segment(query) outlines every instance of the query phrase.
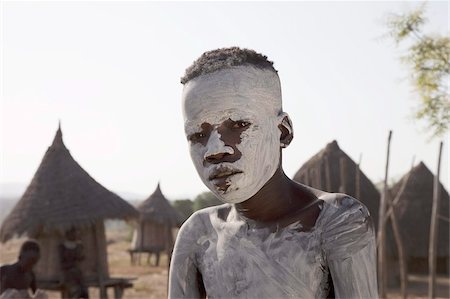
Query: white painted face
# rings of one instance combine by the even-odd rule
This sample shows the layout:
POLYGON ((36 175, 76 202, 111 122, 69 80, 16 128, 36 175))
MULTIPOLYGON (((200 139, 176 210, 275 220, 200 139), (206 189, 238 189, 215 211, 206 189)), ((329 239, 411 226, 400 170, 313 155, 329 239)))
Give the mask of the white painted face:
POLYGON ((209 189, 224 202, 231 203, 240 203, 250 198, 258 192, 274 174, 280 163, 280 138, 281 132, 278 126, 287 115, 281 112, 281 95, 280 82, 277 74, 272 71, 259 69, 251 66, 240 66, 221 70, 192 79, 185 85, 182 96, 186 135, 189 141, 191 158, 202 180, 209 189))

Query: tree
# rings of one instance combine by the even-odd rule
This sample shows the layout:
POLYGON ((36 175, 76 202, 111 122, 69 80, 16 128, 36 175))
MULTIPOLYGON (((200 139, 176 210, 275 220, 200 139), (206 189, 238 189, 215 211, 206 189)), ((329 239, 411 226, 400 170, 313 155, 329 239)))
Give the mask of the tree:
POLYGON ((194 211, 193 206, 193 201, 192 201, 189 199, 179 199, 181 200, 176 200, 172 202, 173 207, 175 208, 182 217, 183 222, 187 220, 191 215, 194 211))
POLYGON ((426 121, 433 137, 441 136, 448 130, 450 122, 450 106, 448 90, 448 82, 450 74, 450 38, 446 36, 432 35, 423 33, 423 26, 427 21, 424 16, 425 12, 425 4, 405 15, 392 15, 388 18, 387 25, 390 31, 390 35, 398 45, 410 41, 406 54, 400 59, 411 68, 411 72, 412 82, 420 97, 420 102, 414 115, 415 119, 422 119, 426 121))
POLYGON ((223 204, 213 193, 208 191, 209 192, 204 192, 199 194, 194 200, 194 211, 195 211, 208 207, 223 204))

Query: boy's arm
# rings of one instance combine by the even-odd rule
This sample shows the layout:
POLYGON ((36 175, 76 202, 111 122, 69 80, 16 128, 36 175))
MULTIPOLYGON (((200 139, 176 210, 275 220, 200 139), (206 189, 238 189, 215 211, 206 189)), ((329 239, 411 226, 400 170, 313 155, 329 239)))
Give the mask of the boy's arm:
POLYGON ((364 248, 355 253, 350 257, 342 259, 336 259, 329 261, 329 267, 332 277, 336 298, 378 298, 377 287, 375 248, 375 241, 374 244, 370 244, 364 248))
MULTIPOLYGON (((185 259, 180 255, 173 257, 171 264, 170 270, 169 287, 169 293, 168 298, 206 298, 206 293, 204 288, 202 279, 201 274, 197 268, 194 264, 190 259, 185 259)), ((176 251, 173 252, 176 254, 176 251)))
POLYGON ((336 298, 378 298, 377 287, 376 258, 376 244, 373 224, 367 208, 360 202, 348 196, 336 199, 335 212, 330 217, 323 233, 323 241, 325 254, 332 278, 336 298))
POLYGON ((185 223, 181 228, 178 234, 175 244, 170 266, 168 298, 206 298, 206 294, 201 274, 197 266, 196 257, 196 253, 198 249, 198 241, 199 233, 203 232, 200 216, 194 213, 185 223))

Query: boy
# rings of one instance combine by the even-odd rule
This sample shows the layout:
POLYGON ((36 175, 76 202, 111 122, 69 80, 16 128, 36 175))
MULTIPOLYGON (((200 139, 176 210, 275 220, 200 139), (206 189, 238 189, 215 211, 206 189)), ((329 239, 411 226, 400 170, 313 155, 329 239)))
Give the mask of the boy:
POLYGON ((344 194, 331 194, 296 183, 284 174, 281 161, 281 149, 289 145, 293 137, 292 122, 282 109, 280 81, 277 72, 268 58, 251 50, 233 47, 206 52, 187 70, 182 80, 184 86, 182 98, 185 129, 193 162, 203 182, 225 204, 201 210, 193 214, 181 228, 175 245, 170 272, 169 298, 239 297, 250 298, 323 298, 334 295, 340 298, 377 298, 374 230, 368 211, 362 203, 344 194))
POLYGON ((38 261, 40 257, 40 249, 38 244, 34 241, 29 240, 22 244, 17 262, 10 265, 5 265, 0 267, 0 299, 18 298, 24 299, 29 298, 47 298, 47 296, 42 292, 40 290, 36 291, 36 283, 35 276, 32 270, 35 265, 38 261), (31 289, 34 295, 31 297, 27 289, 31 289))

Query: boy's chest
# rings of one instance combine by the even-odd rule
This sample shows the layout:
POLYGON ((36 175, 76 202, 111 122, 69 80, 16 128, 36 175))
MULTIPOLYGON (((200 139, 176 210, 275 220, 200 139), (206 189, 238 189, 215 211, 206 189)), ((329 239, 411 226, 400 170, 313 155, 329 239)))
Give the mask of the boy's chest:
POLYGON ((252 229, 245 225, 227 229, 223 227, 215 230, 215 233, 201 240, 201 251, 197 254, 196 258, 207 293, 211 297, 247 297, 247 293, 254 297, 287 297, 291 296, 300 297, 317 297, 317 291, 324 282, 328 276, 328 270, 323 259, 319 238, 315 232, 302 232, 293 226, 272 232, 266 229, 252 229))

